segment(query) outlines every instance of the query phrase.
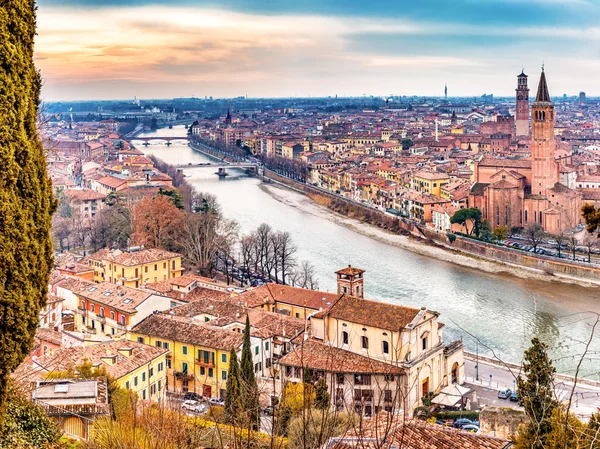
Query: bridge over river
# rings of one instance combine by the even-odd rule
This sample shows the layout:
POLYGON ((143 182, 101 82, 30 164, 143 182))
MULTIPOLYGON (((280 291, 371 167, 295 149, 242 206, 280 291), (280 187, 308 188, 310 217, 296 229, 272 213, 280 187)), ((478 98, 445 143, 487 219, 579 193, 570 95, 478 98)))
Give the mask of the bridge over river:
POLYGON ((150 145, 150 142, 153 142, 163 144, 170 146, 172 142, 176 141, 181 142, 187 142, 189 138, 185 136, 175 137, 168 136, 162 137, 163 136, 141 137, 138 136, 127 139, 131 142, 142 142, 143 145, 146 146, 150 145))

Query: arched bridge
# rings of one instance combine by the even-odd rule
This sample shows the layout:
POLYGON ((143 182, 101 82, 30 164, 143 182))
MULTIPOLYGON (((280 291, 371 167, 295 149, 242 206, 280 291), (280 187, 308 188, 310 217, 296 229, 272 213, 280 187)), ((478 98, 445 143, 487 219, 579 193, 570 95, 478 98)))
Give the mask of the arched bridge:
POLYGON ((259 169, 258 165, 251 163, 237 163, 234 162, 230 163, 198 163, 176 164, 172 165, 177 168, 211 167, 210 168, 218 169, 217 170, 216 174, 221 177, 228 176, 227 169, 245 169, 247 174, 259 174, 259 169))
POLYGON ((134 137, 129 139, 130 142, 136 141, 141 142, 145 146, 149 145, 151 141, 160 142, 166 142, 166 146, 170 146, 172 141, 188 141, 188 137, 183 136, 179 137, 169 137, 153 136, 151 137, 134 137))

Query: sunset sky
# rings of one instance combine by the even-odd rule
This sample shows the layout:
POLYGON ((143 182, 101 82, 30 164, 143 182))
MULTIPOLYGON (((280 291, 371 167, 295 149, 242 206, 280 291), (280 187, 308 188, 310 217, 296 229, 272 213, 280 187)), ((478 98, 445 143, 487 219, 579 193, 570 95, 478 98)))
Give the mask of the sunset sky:
POLYGON ((591 96, 600 94, 600 0, 251 0, 195 1, 177 0, 148 2, 143 0, 39 0, 36 62, 44 79, 43 96, 45 100, 164 98, 197 96, 230 97, 242 95, 257 97, 347 95, 443 95, 444 83, 448 83, 449 95, 513 95, 517 76, 522 67, 530 76, 530 89, 536 87, 541 64, 545 63, 551 95, 576 95, 581 89, 591 96))

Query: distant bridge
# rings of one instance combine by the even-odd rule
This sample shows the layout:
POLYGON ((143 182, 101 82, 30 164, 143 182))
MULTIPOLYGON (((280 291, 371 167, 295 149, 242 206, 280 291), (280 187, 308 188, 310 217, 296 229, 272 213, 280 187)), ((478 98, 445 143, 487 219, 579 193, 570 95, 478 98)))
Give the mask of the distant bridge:
POLYGON ((251 163, 190 163, 186 164, 176 164, 172 166, 179 168, 184 168, 205 167, 216 168, 217 170, 216 174, 220 177, 228 176, 227 169, 244 169, 248 175, 253 175, 260 174, 258 165, 251 163))
POLYGON ((182 137, 163 137, 159 136, 145 137, 137 137, 133 137, 127 140, 131 141, 129 142, 135 141, 142 142, 143 145, 146 146, 150 145, 150 142, 165 142, 167 146, 170 146, 173 141, 188 141, 188 136, 182 137))

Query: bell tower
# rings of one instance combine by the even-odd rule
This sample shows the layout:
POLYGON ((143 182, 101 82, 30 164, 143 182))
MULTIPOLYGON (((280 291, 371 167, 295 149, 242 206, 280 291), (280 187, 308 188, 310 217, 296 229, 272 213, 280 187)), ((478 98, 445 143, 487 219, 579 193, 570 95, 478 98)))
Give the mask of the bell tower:
POLYGON ((356 296, 362 298, 364 297, 364 270, 347 265, 349 267, 336 271, 337 279, 337 291, 338 295, 345 294, 356 296))
POLYGON ((532 141, 531 146, 532 168, 532 178, 531 193, 547 196, 548 190, 553 188, 555 184, 559 181, 559 168, 554 158, 555 148, 554 128, 555 116, 554 104, 551 102, 545 75, 543 67, 535 101, 532 105, 532 141))
POLYGON ((529 136, 529 98, 528 77, 523 71, 518 77, 518 82, 516 92, 516 136, 529 136))

